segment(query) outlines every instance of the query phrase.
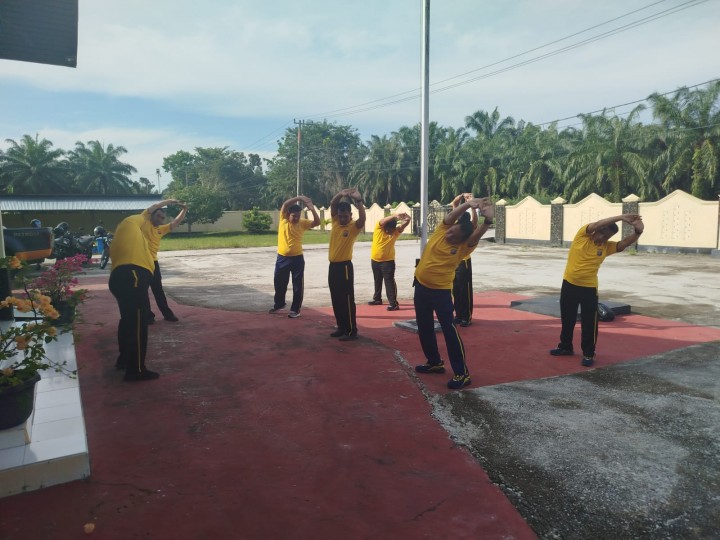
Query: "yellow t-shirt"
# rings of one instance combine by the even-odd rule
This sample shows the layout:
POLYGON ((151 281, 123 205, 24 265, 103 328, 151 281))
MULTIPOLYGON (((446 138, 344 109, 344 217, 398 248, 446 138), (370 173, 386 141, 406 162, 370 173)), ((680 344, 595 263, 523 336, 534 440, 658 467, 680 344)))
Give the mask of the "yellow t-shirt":
POLYGON ((145 210, 141 215, 145 217, 146 220, 142 227, 143 234, 146 236, 148 243, 148 248, 149 248, 154 261, 157 261, 157 255, 159 248, 160 241, 162 237, 171 232, 171 224, 165 224, 155 227, 150 220, 151 220, 151 214, 145 210))
POLYGON ((393 232, 388 235, 378 221, 374 230, 371 251, 371 260, 378 262, 383 262, 395 260, 395 242, 401 233, 397 228, 393 230, 393 232))
POLYGON ((332 219, 332 226, 329 243, 328 256, 330 262, 342 262, 352 260, 353 248, 354 244, 357 237, 361 231, 356 225, 355 220, 351 220, 348 224, 344 226, 340 225, 336 215, 332 219))
POLYGON ((437 227, 435 231, 428 241, 419 263, 415 271, 415 278, 426 287, 434 289, 452 289, 456 269, 461 260, 473 252, 476 246, 471 247, 466 244, 454 245, 446 242, 445 235, 450 226, 442 222, 437 227))
POLYGON ((142 267, 154 272, 154 261, 146 237, 143 233, 143 227, 147 220, 143 214, 138 214, 124 219, 117 228, 110 246, 112 264, 113 268, 125 265, 134 265, 142 267))
POLYGON ((301 219, 295 224, 292 223, 281 214, 278 229, 278 254, 284 256, 295 256, 303 254, 302 238, 305 232, 311 228, 313 221, 306 219, 301 219))
POLYGON ((563 279, 576 286, 598 288, 598 269, 606 257, 617 252, 617 242, 609 241, 600 245, 595 245, 587 231, 587 225, 583 225, 577 232, 570 247, 563 279))

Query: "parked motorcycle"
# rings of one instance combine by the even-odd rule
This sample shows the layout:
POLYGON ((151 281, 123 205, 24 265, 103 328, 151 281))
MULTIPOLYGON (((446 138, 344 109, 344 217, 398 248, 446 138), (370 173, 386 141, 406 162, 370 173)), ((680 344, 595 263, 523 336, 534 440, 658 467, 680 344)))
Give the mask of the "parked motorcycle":
POLYGON ((54 238, 54 243, 52 257, 58 260, 81 254, 86 256, 88 263, 92 258, 93 248, 95 237, 91 235, 86 235, 79 233, 73 233, 66 222, 62 222, 53 229, 54 238))
POLYGON ((100 268, 104 269, 109 261, 110 257, 110 245, 112 241, 112 233, 107 233, 103 226, 97 226, 94 230, 95 239, 98 252, 101 254, 100 263, 100 268))

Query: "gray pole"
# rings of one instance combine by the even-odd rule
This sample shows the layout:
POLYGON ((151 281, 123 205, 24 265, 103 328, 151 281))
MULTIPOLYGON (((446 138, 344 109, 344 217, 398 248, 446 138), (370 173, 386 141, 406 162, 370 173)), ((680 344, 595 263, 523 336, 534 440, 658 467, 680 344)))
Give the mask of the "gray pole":
POLYGON ((296 196, 300 197, 301 171, 300 165, 301 161, 301 129, 303 122, 302 120, 298 121, 294 120, 294 123, 298 126, 297 130, 297 169, 296 192, 296 196))
POLYGON ((421 231, 420 238, 420 255, 422 255, 427 242, 428 189, 428 164, 429 158, 428 154, 429 142, 429 33, 430 11, 430 0, 422 0, 423 8, 423 15, 422 19, 423 27, 422 52, 422 105, 421 110, 422 114, 421 127, 421 180, 420 203, 420 227, 421 231))
POLYGON ((156 168, 157 181, 158 187, 158 193, 161 194, 160 183, 160 169, 158 168, 156 168))

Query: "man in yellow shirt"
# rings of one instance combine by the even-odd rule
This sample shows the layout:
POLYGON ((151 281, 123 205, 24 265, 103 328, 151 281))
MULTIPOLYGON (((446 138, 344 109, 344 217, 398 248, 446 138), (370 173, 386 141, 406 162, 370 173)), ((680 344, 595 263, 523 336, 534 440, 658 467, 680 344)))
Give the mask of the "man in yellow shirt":
POLYGON ((414 367, 418 373, 445 373, 444 364, 439 353, 435 331, 433 314, 435 314, 442 328, 449 359, 455 376, 446 385, 451 389, 460 389, 470 384, 471 380, 465 360, 465 352, 463 343, 454 323, 452 291, 455 270, 462 259, 471 254, 476 247, 481 237, 487 229, 487 224, 474 228, 467 209, 479 209, 485 218, 491 220, 494 216, 494 207, 488 198, 476 198, 462 203, 447 214, 428 241, 415 272, 415 285, 414 301, 418 334, 427 363, 414 367))
POLYGON ((302 237, 306 231, 320 224, 320 218, 310 198, 303 195, 286 200, 283 204, 280 211, 280 222, 278 228, 278 250, 274 275, 274 284, 275 292, 273 308, 268 311, 272 314, 282 310, 286 305, 286 294, 290 276, 292 274, 293 298, 288 318, 299 318, 302 304, 304 288, 304 273, 305 263, 303 254, 302 237), (313 214, 313 220, 301 219, 301 207, 296 203, 303 202, 313 214))
POLYGON ((116 369, 125 369, 125 381, 138 381, 155 379, 159 377, 158 373, 148 370, 145 365, 148 331, 148 289, 154 268, 154 261, 142 228, 148 220, 146 216, 139 214, 124 219, 117 228, 111 246, 112 268, 109 281, 109 289, 117 301, 120 313, 120 320, 118 326, 118 344, 120 353, 116 363, 116 369))
MULTIPOLYGON (((160 241, 165 235, 173 231, 181 224, 187 213, 187 204, 172 199, 159 202, 145 210, 142 214, 146 219, 143 225, 143 231, 148 241, 148 246, 154 259, 154 269, 153 276, 150 282, 150 286, 157 305, 166 321, 177 322, 178 318, 168 305, 166 296, 163 289, 161 272, 157 257, 160 241), (181 210, 171 223, 165 225, 166 213, 163 207, 172 205, 181 206, 181 210)), ((148 324, 153 324, 155 320, 155 314, 149 309, 148 324)))
POLYGON ((558 347, 549 351, 552 356, 562 356, 573 355, 573 336, 579 306, 581 310, 581 347, 584 354, 580 364, 586 367, 593 366, 598 330, 598 269, 606 257, 625 250, 629 246, 636 243, 645 228, 640 216, 635 214, 625 214, 600 220, 581 227, 576 234, 570 248, 561 289, 560 302, 562 328, 558 347), (619 231, 617 221, 628 223, 633 227, 633 233, 618 242, 608 240, 619 231))
POLYGON ((382 305, 382 285, 384 280, 387 299, 389 304, 386 310, 391 311, 399 310, 399 305, 397 301, 397 289, 395 279, 395 242, 410 222, 410 216, 405 213, 385 217, 378 221, 374 231, 371 252, 371 266, 374 278, 374 292, 373 299, 367 303, 371 305, 382 305))
POLYGON ((354 293, 354 273, 352 261, 353 247, 356 239, 364 227, 366 216, 362 196, 356 188, 349 188, 341 191, 333 197, 330 204, 332 225, 328 251, 329 263, 328 282, 337 328, 336 332, 330 333, 331 337, 338 337, 342 341, 357 340, 356 309, 354 293), (358 210, 359 216, 357 220, 353 220, 350 203, 341 201, 344 196, 353 200, 358 210))
MULTIPOLYGON (((472 270, 472 262, 471 255, 468 255, 461 260, 456 269, 453 283, 454 323, 462 327, 466 327, 472 325, 473 301, 472 270)), ((452 208, 456 208, 463 202, 470 200, 474 198, 471 193, 462 193, 451 202, 452 208)), ((472 225, 477 227, 477 213, 473 208, 470 212, 472 225)), ((486 219, 484 225, 489 226, 493 221, 486 219)))

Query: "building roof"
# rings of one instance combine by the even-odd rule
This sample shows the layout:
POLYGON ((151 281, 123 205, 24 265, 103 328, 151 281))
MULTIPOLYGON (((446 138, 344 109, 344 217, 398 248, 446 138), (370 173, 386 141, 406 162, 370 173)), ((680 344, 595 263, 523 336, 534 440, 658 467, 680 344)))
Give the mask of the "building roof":
POLYGON ((141 211, 162 200, 161 195, 137 196, 66 196, 36 195, 32 196, 0 196, 0 212, 17 212, 30 211, 34 212, 59 211, 141 211))

